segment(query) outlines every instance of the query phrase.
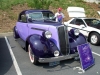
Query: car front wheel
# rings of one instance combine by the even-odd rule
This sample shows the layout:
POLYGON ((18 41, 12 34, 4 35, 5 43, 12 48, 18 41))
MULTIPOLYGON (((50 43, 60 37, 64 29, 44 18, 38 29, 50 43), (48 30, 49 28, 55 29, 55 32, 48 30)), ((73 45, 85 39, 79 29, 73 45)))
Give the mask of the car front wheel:
POLYGON ((100 42, 100 38, 99 40, 100 36, 98 33, 91 33, 90 38, 90 43, 94 45, 98 45, 100 42))
POLYGON ((31 48, 29 44, 28 46, 29 56, 31 63, 35 64, 36 66, 38 64, 38 60, 37 59, 33 53, 31 48))

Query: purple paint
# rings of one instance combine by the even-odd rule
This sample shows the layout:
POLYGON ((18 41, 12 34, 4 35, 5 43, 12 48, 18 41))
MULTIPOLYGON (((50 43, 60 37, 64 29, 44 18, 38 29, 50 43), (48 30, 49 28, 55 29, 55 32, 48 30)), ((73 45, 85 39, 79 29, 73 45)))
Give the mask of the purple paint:
MULTIPOLYGON (((81 47, 77 45, 80 45, 87 43, 86 39, 81 33, 77 36, 75 36, 73 32, 74 32, 74 29, 72 29, 72 30, 68 32, 67 28, 65 27, 67 26, 65 26, 60 23, 56 22, 52 19, 51 20, 51 15, 49 18, 47 14, 51 14, 53 15, 53 13, 51 11, 47 10, 24 10, 26 11, 22 11, 19 15, 18 22, 17 22, 15 27, 17 28, 13 31, 16 31, 20 38, 25 41, 25 45, 26 47, 24 48, 27 48, 27 46, 29 43, 32 49, 33 54, 38 58, 48 58, 48 59, 52 57, 56 57, 54 55, 54 51, 57 50, 58 50, 60 55, 59 54, 58 58, 61 56, 66 56, 64 57, 68 56, 68 57, 72 55, 73 54, 78 54, 76 53, 77 51, 77 46, 80 48, 81 47), (52 35, 53 36, 49 39, 44 37, 43 34, 44 33, 46 32, 44 31, 50 31, 52 35), (44 16, 40 17, 43 19, 41 21, 39 18, 36 20, 34 20, 34 16, 36 18, 40 16, 40 15, 44 15, 44 16), (31 13, 34 14, 34 11, 36 15, 30 16, 29 14, 31 13), (30 20, 28 19, 31 17, 33 17, 30 20), (44 14, 43 13, 45 12, 46 14, 44 14), (39 15, 37 15, 38 13, 39 15), (47 16, 47 20, 46 18, 47 16)), ((85 62, 83 61, 84 59, 86 63, 88 60, 89 61, 90 58, 85 59, 86 57, 81 56, 82 60, 82 62, 85 62)), ((83 63, 83 68, 86 67, 88 66, 86 65, 85 64, 85 63, 83 63)), ((79 49, 80 54, 81 55, 82 53, 80 51, 81 50, 83 49, 79 49)), ((90 55, 90 50, 88 51, 90 55)), ((66 59, 64 58, 63 58, 64 61, 66 59)), ((62 60, 62 59, 59 59, 59 61, 62 60)), ((28 51, 27 49, 26 51, 28 51)), ((91 57, 93 56, 89 56, 91 57)))
POLYGON ((84 70, 85 70, 94 64, 94 59, 92 54, 91 49, 88 43, 80 45, 77 47, 80 58, 81 65, 83 69, 84 70))

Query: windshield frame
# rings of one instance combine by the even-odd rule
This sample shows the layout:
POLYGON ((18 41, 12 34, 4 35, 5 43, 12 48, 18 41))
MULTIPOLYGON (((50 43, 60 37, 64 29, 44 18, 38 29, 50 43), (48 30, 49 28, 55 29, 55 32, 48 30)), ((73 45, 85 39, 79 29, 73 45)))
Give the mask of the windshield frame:
MULTIPOLYGON (((31 13, 35 14, 33 13, 41 14, 41 17, 37 19, 32 19, 32 23, 34 21, 41 21, 46 20, 55 21, 53 20, 54 18, 54 14, 52 12, 48 11, 43 11, 39 12, 30 12, 26 13, 27 19, 31 18, 29 14, 33 14, 31 13), (44 18, 44 13, 48 13, 49 17, 48 18, 44 18), (50 15, 51 13, 52 17, 50 19, 50 15), (41 18, 41 19, 40 20, 40 18, 41 18)), ((47 17, 46 15, 45 17, 47 17)))

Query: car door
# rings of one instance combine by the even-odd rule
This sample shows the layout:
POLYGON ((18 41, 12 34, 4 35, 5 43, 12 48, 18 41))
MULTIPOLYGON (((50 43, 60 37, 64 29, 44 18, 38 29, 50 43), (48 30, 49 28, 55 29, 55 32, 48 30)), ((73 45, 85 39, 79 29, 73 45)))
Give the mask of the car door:
POLYGON ((48 30, 48 28, 49 26, 44 24, 43 20, 43 16, 42 12, 30 12, 32 13, 28 13, 27 16, 32 19, 32 22, 28 22, 29 35, 35 34, 42 35, 43 32, 47 30, 48 30))
POLYGON ((73 28, 80 29, 80 25, 79 27, 78 23, 76 23, 76 20, 78 19, 75 18, 73 19, 69 22, 68 23, 68 30, 72 29, 73 28))
POLYGON ((27 19, 25 13, 21 13, 20 16, 19 21, 17 23, 16 27, 17 27, 20 38, 24 40, 25 41, 28 35, 28 28, 27 19))

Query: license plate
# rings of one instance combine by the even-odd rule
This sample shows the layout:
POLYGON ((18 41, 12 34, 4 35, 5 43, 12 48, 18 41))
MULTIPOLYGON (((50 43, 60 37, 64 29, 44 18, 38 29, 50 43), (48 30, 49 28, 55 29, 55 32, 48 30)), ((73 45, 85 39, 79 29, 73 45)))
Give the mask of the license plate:
POLYGON ((53 62, 49 62, 49 66, 54 66, 60 64, 60 61, 57 61, 53 62))

